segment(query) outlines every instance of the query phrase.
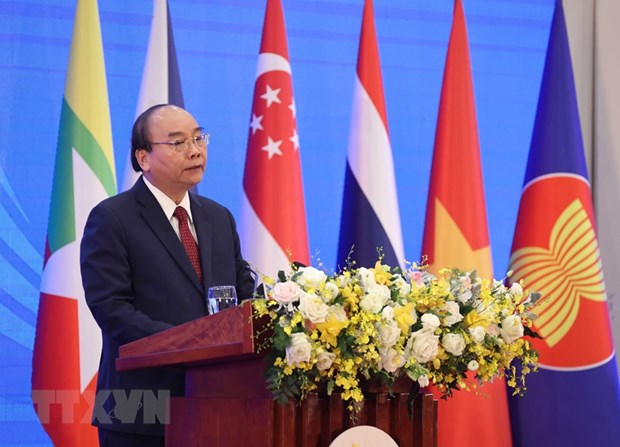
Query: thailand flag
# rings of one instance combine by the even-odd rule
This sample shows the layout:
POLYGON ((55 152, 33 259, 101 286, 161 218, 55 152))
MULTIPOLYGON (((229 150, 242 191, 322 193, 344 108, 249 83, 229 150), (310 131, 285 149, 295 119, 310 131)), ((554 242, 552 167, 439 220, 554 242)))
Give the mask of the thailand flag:
POLYGON ((525 396, 511 399, 514 445, 523 447, 572 446, 620 446, 620 398, 618 372, 608 312, 608 307, 583 144, 569 48, 562 4, 558 0, 554 13, 534 128, 510 262, 514 281, 522 280, 526 288, 542 292, 543 298, 532 311, 538 315, 533 328, 544 338, 531 341, 539 352, 541 366, 538 373, 527 376, 527 392, 525 396))
POLYGON ((371 267, 377 261, 379 249, 384 256, 383 261, 389 265, 395 266, 404 264, 404 253, 392 152, 388 130, 388 126, 377 40, 374 20, 372 0, 365 0, 357 65, 357 74, 354 82, 353 103, 348 152, 345 174, 345 180, 337 262, 340 267, 346 266, 347 260, 355 261, 357 266, 371 267))
POLYGON ((309 264, 309 255, 305 208, 298 137, 296 123, 296 109, 293 92, 284 18, 280 0, 268 0, 266 10, 255 84, 243 184, 242 212, 240 222, 240 234, 245 258, 258 273, 275 276, 278 270, 287 269, 291 261, 309 264))

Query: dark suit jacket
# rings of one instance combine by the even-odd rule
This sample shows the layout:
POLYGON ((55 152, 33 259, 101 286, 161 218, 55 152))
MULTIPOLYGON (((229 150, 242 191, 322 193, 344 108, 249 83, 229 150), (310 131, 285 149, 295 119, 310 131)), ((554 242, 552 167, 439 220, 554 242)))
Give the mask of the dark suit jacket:
MULTIPOLYGON (((88 219, 81 245, 81 273, 87 303, 102 332, 103 346, 97 385, 98 398, 108 397, 108 390, 121 390, 128 399, 132 390, 162 390, 174 396, 184 394, 184 376, 180 370, 159 368, 117 373, 115 366, 119 346, 124 344, 206 315, 206 290, 213 285, 235 285, 239 298, 248 298, 252 295, 254 283, 247 264, 242 258, 234 219, 226 208, 211 200, 190 193, 191 209, 200 250, 204 284, 200 284, 182 244, 155 198, 141 177, 131 190, 105 200, 92 210, 88 219)), ((128 423, 134 409, 131 404, 118 405, 120 400, 109 396, 105 406, 105 412, 95 411, 94 425, 114 430, 157 435, 163 435, 162 424, 144 423, 142 409, 137 413, 135 423, 128 423)))

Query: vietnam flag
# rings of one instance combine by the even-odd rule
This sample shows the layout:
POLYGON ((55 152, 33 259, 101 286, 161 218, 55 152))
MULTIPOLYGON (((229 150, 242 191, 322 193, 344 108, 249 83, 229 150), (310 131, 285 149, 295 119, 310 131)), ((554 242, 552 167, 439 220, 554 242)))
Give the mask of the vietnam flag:
POLYGON ((297 261, 307 265, 310 261, 309 256, 305 208, 298 135, 296 125, 296 106, 294 100, 284 18, 280 0, 268 0, 266 8, 254 93, 243 182, 242 214, 240 220, 240 237, 243 243, 244 258, 260 273, 275 276, 278 270, 288 269, 290 261, 297 261))
POLYGON ((347 159, 337 262, 340 267, 345 267, 347 258, 356 262, 357 266, 372 266, 377 261, 379 248, 384 257, 383 262, 393 266, 402 265, 404 261, 404 253, 392 152, 389 136, 387 118, 377 40, 374 19, 372 0, 365 0, 360 39, 356 76, 354 86, 352 115, 347 159))
MULTIPOLYGON (((466 24, 461 0, 455 0, 453 20, 446 60, 438 117, 429 191, 422 254, 428 256, 429 271, 436 274, 440 268, 452 266, 468 270, 476 269, 481 277, 491 279, 493 275, 491 252, 488 231, 472 78, 466 24)), ((439 447, 511 446, 511 437, 505 381, 496 379, 492 384, 486 384, 478 389, 482 395, 465 391, 457 392, 450 400, 439 400, 439 447)))
POLYGON ((79 246, 87 216, 94 205, 116 192, 116 187, 106 80, 98 10, 96 0, 78 0, 77 5, 65 90, 62 105, 43 270, 33 358, 32 397, 38 416, 54 445, 66 447, 98 446, 97 431, 90 423, 101 345, 100 332, 85 302, 80 276, 79 246))
POLYGON ((587 446, 608 447, 620 445, 620 389, 616 359, 608 311, 608 306, 583 143, 569 47, 562 3, 558 1, 554 12, 541 88, 510 261, 514 281, 522 280, 526 288, 540 291, 543 297, 532 311, 539 316, 534 322, 534 329, 544 338, 531 341, 540 354, 540 368, 537 373, 527 376, 527 394, 523 397, 511 398, 510 403, 515 445, 525 447, 565 446, 570 447, 587 446))
MULTIPOLYGON (((184 103, 171 21, 167 0, 153 0, 153 14, 149 40, 136 112, 136 118, 149 107, 159 104, 172 104, 184 108, 184 103)), ((129 160, 126 165, 122 188, 122 190, 130 189, 141 174, 133 169, 131 161, 135 154, 129 154, 129 160)))

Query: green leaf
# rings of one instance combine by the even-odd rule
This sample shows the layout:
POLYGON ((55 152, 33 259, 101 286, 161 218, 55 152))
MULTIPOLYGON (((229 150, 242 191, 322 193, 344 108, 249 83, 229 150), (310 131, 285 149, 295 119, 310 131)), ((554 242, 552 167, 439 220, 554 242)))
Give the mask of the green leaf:
POLYGON ((531 291, 529 295, 531 302, 532 305, 537 303, 540 299, 542 297, 542 293, 541 293, 537 291, 533 291, 532 293, 531 291))

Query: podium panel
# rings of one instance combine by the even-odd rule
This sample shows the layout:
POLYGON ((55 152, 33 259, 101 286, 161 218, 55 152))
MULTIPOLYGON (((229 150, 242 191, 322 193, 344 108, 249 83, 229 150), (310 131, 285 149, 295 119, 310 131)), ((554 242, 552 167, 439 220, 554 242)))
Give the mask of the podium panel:
MULTIPOLYGON (((185 396, 170 399, 170 422, 166 427, 166 447, 327 447, 341 433, 354 425, 346 406, 337 392, 329 396, 319 393, 312 393, 300 404, 289 402, 285 405, 276 404, 267 388, 263 376, 265 368, 264 357, 258 350, 268 335, 262 322, 254 319, 251 302, 244 302, 240 306, 181 325, 121 347, 116 369, 124 370, 173 365, 184 368, 186 380, 185 396)), ((394 387, 392 394, 382 387, 367 387, 355 425, 372 425, 388 433, 400 447, 435 447, 437 443, 437 403, 430 394, 420 395, 414 400, 413 417, 409 417, 407 408, 408 382, 402 381, 394 387)))

